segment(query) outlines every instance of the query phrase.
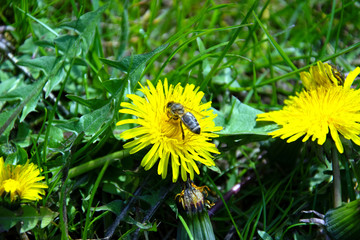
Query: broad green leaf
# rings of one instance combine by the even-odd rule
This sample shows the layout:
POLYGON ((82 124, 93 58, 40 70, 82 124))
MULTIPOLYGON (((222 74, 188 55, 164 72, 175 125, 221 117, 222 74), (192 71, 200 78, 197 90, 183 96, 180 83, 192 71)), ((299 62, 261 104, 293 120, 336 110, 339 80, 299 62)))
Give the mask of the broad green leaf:
POLYGON ((31 59, 23 60, 19 61, 18 64, 24 66, 31 68, 40 69, 49 77, 49 80, 45 86, 46 94, 45 99, 49 95, 53 88, 59 84, 65 77, 65 72, 63 66, 62 68, 63 62, 62 57, 48 56, 43 56, 45 57, 40 57, 35 59, 31 59))
POLYGON ((2 93, 0 97, 0 101, 7 101, 22 100, 24 99, 30 94, 31 90, 35 88, 36 86, 40 81, 35 82, 35 83, 27 85, 23 85, 9 91, 10 92, 2 93))
POLYGON ((45 98, 47 98, 51 91, 61 82, 65 79, 66 74, 64 68, 60 69, 59 70, 56 75, 55 75, 49 79, 49 80, 44 87, 45 93, 46 91, 45 98))
POLYGON ((256 116, 262 112, 247 105, 242 103, 236 98, 232 97, 230 104, 226 104, 220 112, 214 112, 218 114, 215 120, 216 125, 223 126, 223 130, 219 132, 219 136, 234 135, 261 135, 266 136, 269 131, 276 129, 276 124, 267 125, 263 123, 256 122, 256 116))
POLYGON ((123 206, 123 201, 121 200, 115 200, 111 202, 102 206, 97 207, 92 209, 96 211, 110 211, 116 214, 116 215, 120 214, 121 211, 123 206))
POLYGON ((76 41, 80 38, 78 36, 64 35, 54 39, 55 46, 61 51, 62 51, 67 58, 72 58, 79 55, 81 52, 81 50, 78 45, 78 41, 76 41))
POLYGON ((84 39, 84 44, 83 48, 84 52, 87 52, 91 44, 92 44, 95 33, 95 29, 100 20, 100 18, 102 14, 108 6, 108 4, 107 4, 103 6, 94 11, 86 13, 79 18, 79 19, 68 22, 66 22, 60 25, 60 27, 65 27, 70 28, 75 30, 80 33, 79 34, 81 39, 84 39))
POLYGON ((0 78, 1 79, 0 86, 0 97, 1 97, 6 93, 15 89, 19 86, 18 85, 23 83, 20 78, 10 78, 6 80, 2 78, 0 78))
POLYGON ((36 210, 36 209, 28 205, 25 205, 22 207, 23 213, 18 219, 21 221, 22 221, 20 232, 22 233, 30 230, 37 226, 36 225, 39 219, 39 215, 36 210))
POLYGON ((33 207, 28 205, 24 205, 16 211, 10 211, 10 210, 0 206, 0 231, 7 231, 18 223, 21 223, 21 227, 20 232, 22 233, 30 230, 36 227, 37 223, 41 220, 41 229, 47 226, 58 214, 45 207, 40 207, 40 213, 33 207))
POLYGON ((167 44, 159 47, 148 53, 136 55, 129 56, 122 59, 118 61, 109 60, 104 58, 100 58, 100 59, 103 63, 113 67, 122 71, 129 74, 130 81, 131 81, 132 88, 133 90, 140 77, 142 73, 145 68, 146 63, 154 56, 159 53, 163 51, 168 46, 167 44))
POLYGON ((113 79, 106 81, 102 82, 103 85, 106 90, 114 96, 116 96, 120 93, 123 92, 124 88, 126 87, 127 81, 119 79, 113 79))
POLYGON ((141 223, 135 220, 129 216, 128 215, 125 219, 125 221, 129 223, 130 224, 136 225, 139 228, 143 230, 152 231, 157 231, 156 223, 150 224, 152 223, 147 222, 143 223, 141 223))
POLYGON ((5 163, 7 164, 16 165, 20 164, 23 165, 27 162, 28 158, 28 156, 26 150, 17 145, 16 145, 14 150, 17 150, 15 151, 14 151, 6 157, 5 163))
POLYGON ((38 81, 30 85, 27 85, 16 88, 15 89, 0 96, 0 101, 8 101, 19 100, 23 100, 29 97, 27 104, 23 107, 22 111, 22 115, 20 121, 21 123, 30 112, 34 111, 41 96, 41 91, 40 91, 33 95, 32 91, 39 88, 42 83, 42 81, 38 81))
POLYGON ((67 121, 63 123, 59 123, 54 125, 65 130, 75 132, 79 134, 84 131, 86 135, 91 135, 97 132, 101 127, 101 126, 113 118, 111 116, 111 111, 112 111, 110 103, 109 103, 104 106, 90 113, 83 116, 79 119, 75 121, 67 121))
MULTIPOLYGON (((38 94, 34 95, 28 102, 24 107, 22 111, 22 116, 21 114, 20 122, 23 122, 27 115, 31 112, 35 111, 35 109, 40 99, 41 95, 41 91, 39 91, 38 94)), ((35 86, 42 83, 39 80, 35 85, 34 87, 36 88, 38 86, 35 86)))
POLYGON ((102 107, 108 103, 109 102, 108 100, 98 99, 85 99, 78 96, 72 95, 66 95, 66 97, 76 102, 93 110, 98 109, 102 107))
POLYGON ((264 231, 258 230, 258 233, 262 240, 273 240, 273 239, 269 234, 264 231))
POLYGON ((0 207, 0 233, 4 231, 8 231, 11 227, 15 226, 18 221, 17 220, 15 216, 15 213, 9 210, 8 209, 1 206, 0 207))
MULTIPOLYGON (((16 109, 11 109, 13 110, 1 112, 0 115, 0 126, 1 126, 5 127, 5 123, 9 120, 11 115, 15 112, 16 109)), ((8 125, 4 130, 4 131, 0 136, 1 143, 2 142, 7 142, 6 140, 9 135, 10 132, 13 127, 15 122, 15 117, 8 125)))
POLYGON ((19 65, 31 68, 39 69, 43 70, 43 71, 46 75, 50 75, 54 70, 61 59, 60 57, 52 56, 43 56, 38 58, 32 59, 26 59, 18 61, 18 63, 19 65))
POLYGON ((40 227, 43 228, 50 224, 53 219, 58 216, 58 213, 56 212, 51 211, 49 208, 44 207, 40 207, 40 213, 39 217, 41 218, 41 223, 40 227))
POLYGON ((57 148, 61 147, 63 142, 64 142, 64 138, 63 131, 61 129, 54 126, 51 126, 50 129, 49 134, 51 137, 49 139, 49 143, 48 143, 50 148, 57 148))

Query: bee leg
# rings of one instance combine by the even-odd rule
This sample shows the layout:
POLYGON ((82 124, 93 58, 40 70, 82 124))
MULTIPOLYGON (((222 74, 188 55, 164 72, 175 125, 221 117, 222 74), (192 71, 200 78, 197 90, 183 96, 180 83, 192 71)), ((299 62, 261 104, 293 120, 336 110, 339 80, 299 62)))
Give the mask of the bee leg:
POLYGON ((180 126, 182 133, 182 138, 184 141, 185 137, 184 132, 181 120, 180 122, 180 126))

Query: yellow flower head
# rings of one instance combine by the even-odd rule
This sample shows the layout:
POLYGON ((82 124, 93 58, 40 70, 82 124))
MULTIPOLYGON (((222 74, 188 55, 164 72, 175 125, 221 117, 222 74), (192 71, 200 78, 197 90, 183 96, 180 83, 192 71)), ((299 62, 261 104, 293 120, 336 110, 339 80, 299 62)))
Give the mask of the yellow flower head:
POLYGON ((5 165, 2 157, 0 157, 0 196, 10 194, 10 198, 11 202, 18 200, 35 201, 41 199, 45 193, 44 189, 49 187, 46 184, 38 182, 44 179, 44 176, 39 176, 40 172, 36 165, 27 161, 25 165, 15 165, 17 166, 9 165, 5 165))
POLYGON ((322 63, 321 61, 317 62, 317 66, 311 66, 309 72, 301 72, 300 75, 303 84, 307 90, 309 90, 320 87, 321 86, 325 88, 327 88, 333 86, 339 86, 344 85, 344 84, 341 73, 334 67, 326 63, 322 63))
POLYGON ((329 132, 339 152, 343 153, 344 151, 339 134, 345 138, 352 140, 355 144, 360 145, 360 90, 351 89, 351 84, 360 72, 360 68, 358 67, 348 75, 343 84, 339 84, 337 72, 329 65, 320 63, 317 66, 310 69, 310 73, 301 73, 301 78, 307 90, 304 90, 295 96, 292 96, 284 102, 284 106, 282 110, 259 114, 256 121, 272 121, 281 126, 281 128, 268 134, 274 137, 288 138, 287 142, 293 142, 303 136, 302 142, 306 141, 311 137, 312 142, 316 140, 319 145, 323 145, 329 132))
POLYGON ((200 103, 204 93, 200 91, 192 84, 187 84, 184 89, 179 83, 176 86, 168 85, 166 78, 163 84, 160 80, 155 87, 150 81, 147 81, 149 88, 141 86, 140 91, 144 93, 144 98, 134 94, 128 94, 127 97, 132 100, 132 103, 122 102, 120 106, 125 107, 118 112, 134 115, 137 119, 128 119, 119 121, 117 125, 133 123, 141 126, 125 131, 119 136, 126 140, 134 138, 134 140, 125 144, 124 148, 131 148, 130 153, 133 154, 146 147, 151 145, 151 148, 142 160, 141 165, 148 171, 159 159, 158 170, 158 174, 165 178, 167 174, 169 159, 171 163, 173 175, 173 182, 177 181, 179 174, 179 167, 181 170, 181 178, 186 181, 188 172, 192 180, 195 172, 199 175, 199 170, 195 161, 199 161, 207 166, 215 166, 211 153, 219 154, 216 146, 209 141, 219 135, 212 133, 223 128, 215 126, 214 119, 217 115, 210 108, 212 102, 200 103), (179 103, 184 108, 185 112, 191 112, 197 120, 201 130, 200 134, 194 133, 182 123, 180 118, 175 118, 167 111, 169 110, 167 106, 169 102, 179 103))

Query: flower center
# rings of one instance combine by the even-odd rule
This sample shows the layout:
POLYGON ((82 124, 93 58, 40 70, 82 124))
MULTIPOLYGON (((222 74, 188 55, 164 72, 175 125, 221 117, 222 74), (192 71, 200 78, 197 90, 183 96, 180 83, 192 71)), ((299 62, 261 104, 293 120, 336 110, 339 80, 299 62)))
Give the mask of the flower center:
POLYGON ((17 181, 13 179, 7 179, 9 180, 5 180, 3 183, 4 190, 7 192, 14 193, 18 190, 20 190, 20 183, 17 181))

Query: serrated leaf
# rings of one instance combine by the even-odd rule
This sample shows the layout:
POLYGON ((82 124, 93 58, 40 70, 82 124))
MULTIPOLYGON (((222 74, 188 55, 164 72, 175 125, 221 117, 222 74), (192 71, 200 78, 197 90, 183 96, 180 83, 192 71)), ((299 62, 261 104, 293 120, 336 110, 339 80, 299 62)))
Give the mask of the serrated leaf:
POLYGON ((83 116, 78 120, 72 122, 68 121, 64 123, 55 124, 56 126, 65 130, 75 132, 79 134, 84 131, 86 135, 91 135, 95 133, 100 129, 102 125, 111 120, 111 112, 112 110, 110 106, 110 102, 104 106, 90 113, 83 116))
POLYGON ((168 45, 168 44, 159 47, 148 53, 136 55, 129 56, 122 59, 118 61, 109 60, 104 58, 100 58, 100 59, 103 63, 113 67, 122 71, 129 74, 129 78, 131 82, 131 86, 133 90, 140 77, 142 73, 145 68, 146 64, 151 58, 165 49, 168 45))
POLYGON ((32 229, 35 227, 39 219, 39 215, 36 210, 36 209, 28 205, 24 205, 22 208, 23 212, 23 214, 16 219, 20 219, 18 220, 22 221, 22 223, 20 231, 22 233, 32 229))
POLYGON ((109 102, 108 100, 98 99, 85 99, 78 96, 72 95, 66 95, 66 97, 82 105, 94 110, 102 107, 108 103, 109 102))
POLYGON ((0 207, 0 233, 6 231, 7 231, 12 227, 16 225, 17 221, 15 218, 15 213, 1 206, 0 207))
POLYGON ((110 93, 115 96, 119 94, 126 86, 127 81, 119 79, 113 79, 106 81, 102 82, 103 85, 106 90, 110 93))
POLYGON ((154 223, 152 224, 148 222, 141 223, 135 220, 129 216, 128 215, 125 219, 125 221, 129 223, 130 224, 136 225, 139 228, 143 230, 152 231, 157 231, 156 224, 154 223))
POLYGON ((62 51, 67 58, 72 58, 80 54, 81 53, 80 49, 81 50, 78 46, 78 41, 76 41, 80 38, 78 36, 64 35, 54 39, 55 46, 61 51, 62 51))
POLYGON ((47 98, 49 94, 54 87, 65 78, 65 72, 63 68, 62 69, 63 61, 63 57, 49 56, 44 56, 34 59, 30 59, 22 60, 18 61, 18 64, 24 66, 31 68, 37 69, 41 69, 45 74, 47 77, 48 75, 49 82, 45 85, 46 95, 47 98))
POLYGON ((60 27, 67 27, 75 30, 79 32, 79 34, 80 38, 84 39, 84 52, 87 52, 89 48, 92 43, 95 33, 95 29, 100 20, 101 15, 105 10, 108 6, 108 4, 107 4, 103 6, 94 11, 86 13, 79 18, 79 19, 61 24, 60 27))
POLYGON ((40 227, 43 228, 50 224, 53 219, 55 219, 58 215, 58 213, 56 212, 51 211, 49 208, 44 207, 40 207, 40 213, 41 223, 40 227))
POLYGON ((0 232, 7 231, 18 223, 21 222, 21 227, 20 232, 22 233, 30 230, 36 227, 37 224, 40 220, 41 224, 41 228, 46 227, 59 213, 53 212, 47 208, 41 206, 39 214, 34 207, 28 205, 24 205, 16 211, 10 211, 10 210, 0 206, 0 232))
POLYGON ((20 122, 23 122, 27 115, 31 112, 35 111, 35 109, 39 101, 41 96, 41 92, 37 93, 39 94, 33 96, 24 107, 22 111, 22 116, 21 114, 20 122))
POLYGON ((60 57, 52 56, 43 56, 38 58, 32 59, 28 59, 20 60, 16 63, 19 64, 19 65, 31 68, 39 69, 43 70, 43 71, 46 75, 50 75, 55 67, 59 62, 61 59, 60 57))
POLYGON ((22 100, 26 98, 30 93, 37 85, 40 81, 35 82, 35 83, 27 85, 23 85, 9 91, 0 95, 0 101, 7 101, 22 100))
POLYGON ((30 95, 35 94, 29 99, 29 100, 22 110, 22 115, 20 121, 21 123, 29 113, 35 110, 36 107, 41 95, 41 91, 38 92, 34 94, 32 91, 33 91, 39 88, 40 84, 42 84, 42 81, 38 81, 30 85, 27 85, 16 88, 15 89, 0 96, 0 100, 7 101, 19 100, 23 100, 30 96, 30 95))
POLYGON ((66 75, 64 68, 60 69, 59 70, 53 77, 51 77, 44 87, 45 93, 46 91, 45 98, 47 98, 50 93, 59 83, 63 81, 66 75))
POLYGON ((219 134, 220 136, 231 135, 259 135, 266 136, 269 131, 276 129, 277 125, 275 124, 267 125, 263 123, 256 122, 256 116, 262 112, 247 105, 242 103, 236 98, 232 97, 230 104, 226 104, 223 109, 219 112, 215 111, 218 115, 215 119, 216 126, 217 125, 223 126, 223 130, 219 134))
MULTIPOLYGON (((5 111, 0 113, 0 126, 4 126, 4 125, 10 117, 15 111, 15 109, 12 109, 12 110, 5 112, 5 111)), ((0 140, 1 138, 2 142, 6 142, 8 141, 4 141, 3 137, 4 138, 8 139, 7 138, 10 132, 14 125, 15 119, 15 117, 9 124, 5 130, 4 128, 4 132, 1 135, 0 140)))

